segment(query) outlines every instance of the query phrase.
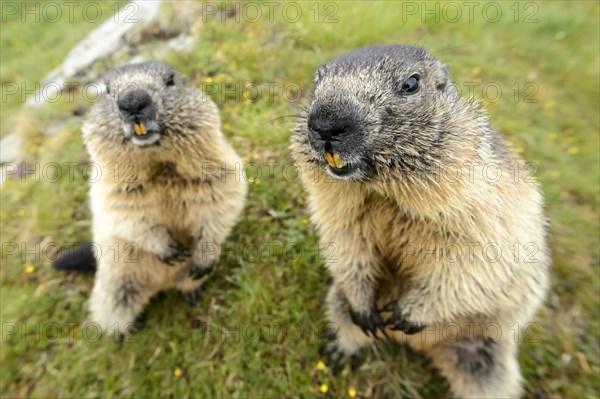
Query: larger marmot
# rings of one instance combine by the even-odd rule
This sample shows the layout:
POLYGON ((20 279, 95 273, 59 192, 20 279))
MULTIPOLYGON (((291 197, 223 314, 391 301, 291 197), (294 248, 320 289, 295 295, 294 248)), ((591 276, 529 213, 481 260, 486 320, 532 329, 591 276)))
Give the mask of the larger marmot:
POLYGON ((322 65, 316 72, 314 93, 295 130, 291 147, 309 195, 312 220, 319 228, 321 243, 335 243, 336 256, 326 264, 334 279, 327 298, 329 318, 338 326, 335 340, 322 348, 333 368, 339 368, 346 360, 355 358, 360 348, 385 335, 426 352, 449 382, 453 394, 460 397, 514 397, 522 394, 514 330, 528 327, 547 290, 550 261, 542 196, 538 184, 527 179, 530 169, 490 125, 482 109, 475 101, 461 99, 445 66, 421 47, 399 46, 369 46, 341 56, 322 65))
MULTIPOLYGON (((96 247, 97 272, 90 302, 91 319, 104 327, 127 333, 150 298, 161 289, 174 288, 181 290, 190 301, 195 300, 206 275, 211 271, 220 254, 219 247, 232 228, 244 206, 248 184, 242 175, 242 161, 221 133, 217 107, 205 93, 195 87, 187 86, 184 77, 168 64, 160 62, 145 62, 126 66, 110 71, 104 78, 108 91, 88 114, 82 130, 85 143, 92 160, 98 167, 102 176, 91 184, 90 197, 93 216, 93 241, 96 247)), ((76 263, 90 259, 90 252, 94 245, 88 245, 58 260, 56 268, 77 268, 76 263)))

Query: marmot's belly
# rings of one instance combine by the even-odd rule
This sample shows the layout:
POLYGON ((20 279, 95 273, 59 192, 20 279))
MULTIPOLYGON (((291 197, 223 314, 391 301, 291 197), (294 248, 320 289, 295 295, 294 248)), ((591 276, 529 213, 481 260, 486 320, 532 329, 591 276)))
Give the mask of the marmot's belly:
POLYGON ((195 187, 188 187, 184 190, 173 189, 162 192, 160 197, 156 201, 157 219, 170 230, 174 237, 186 246, 191 243, 193 235, 200 234, 196 230, 205 223, 205 214, 210 213, 214 206, 210 193, 195 187))

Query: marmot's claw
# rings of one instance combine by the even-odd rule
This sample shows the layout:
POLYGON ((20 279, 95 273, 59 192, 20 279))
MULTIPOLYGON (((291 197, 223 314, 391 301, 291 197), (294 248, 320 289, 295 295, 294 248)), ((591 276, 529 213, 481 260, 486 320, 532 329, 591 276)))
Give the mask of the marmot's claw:
POLYGON ((202 268, 193 264, 192 265, 190 269, 189 276, 190 277, 194 280, 198 280, 205 276, 209 274, 214 270, 214 266, 204 267, 202 268))
POLYGON ((339 346, 339 342, 335 341, 322 345, 319 352, 321 356, 325 357, 325 364, 331 369, 333 374, 336 375, 344 368, 345 364, 350 363, 352 370, 356 370, 362 362, 362 359, 359 353, 349 354, 342 350, 339 346))
POLYGON ((125 341, 126 335, 126 334, 119 331, 117 331, 115 335, 115 342, 120 346, 122 346, 125 341))
POLYGON ((351 369, 354 371, 358 369, 362 363, 364 361, 363 360, 362 356, 359 353, 351 355, 350 360, 351 369))
POLYGON ((403 331, 405 334, 410 335, 417 333, 423 330, 426 326, 426 324, 422 323, 413 323, 405 321, 402 321, 393 325, 391 328, 392 330, 397 331, 403 331))
POLYGON ((145 319, 141 317, 137 317, 135 321, 128 325, 127 330, 128 334, 134 334, 143 330, 146 328, 145 319))
POLYGON ((335 331, 331 329, 328 329, 322 333, 321 336, 322 339, 328 342, 333 341, 337 339, 337 331, 335 331))
POLYGON ((322 356, 326 356, 332 352, 336 349, 336 346, 334 345, 329 345, 332 343, 330 342, 327 343, 322 345, 321 346, 319 349, 319 355, 322 356))
POLYGON ((392 301, 385 305, 379 312, 392 312, 396 310, 397 306, 397 301, 392 301))
POLYGON ((146 328, 145 319, 142 314, 132 322, 129 323, 125 326, 124 331, 117 331, 115 335, 115 342, 120 345, 124 344, 127 337, 143 330, 146 328))
POLYGON ((201 286, 192 291, 182 292, 182 297, 187 304, 192 307, 195 307, 200 299, 202 298, 204 291, 204 287, 202 284, 201 286))
POLYGON ((190 257, 191 255, 189 252, 182 244, 175 240, 171 240, 173 241, 169 243, 169 252, 167 255, 159 256, 159 259, 164 263, 170 266, 174 266, 176 263, 181 262, 190 257))
POLYGON ((355 324, 361 328, 363 332, 367 335, 371 334, 375 338, 377 338, 377 330, 381 331, 383 335, 387 338, 387 334, 385 330, 385 324, 383 320, 374 305, 367 314, 362 314, 354 311, 350 308, 350 315, 353 322, 355 324))
POLYGON ((408 312, 404 311, 397 301, 392 301, 384 306, 381 310, 383 312, 392 312, 392 314, 385 322, 385 326, 391 326, 391 329, 395 331, 402 331, 406 334, 410 335, 419 332, 425 328, 427 324, 421 323, 417 323, 408 321, 407 318, 409 316, 408 312))

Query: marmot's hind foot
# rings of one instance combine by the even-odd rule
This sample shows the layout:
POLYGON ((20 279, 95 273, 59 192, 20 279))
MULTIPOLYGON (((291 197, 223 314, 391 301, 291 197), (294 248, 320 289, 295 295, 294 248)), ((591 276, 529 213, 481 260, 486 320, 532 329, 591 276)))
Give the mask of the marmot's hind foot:
POLYGON ((486 338, 478 337, 474 339, 464 339, 456 343, 434 347, 430 354, 434 364, 449 381, 451 390, 456 397, 467 398, 518 398, 522 395, 521 376, 515 353, 517 344, 512 341, 495 341, 486 338))

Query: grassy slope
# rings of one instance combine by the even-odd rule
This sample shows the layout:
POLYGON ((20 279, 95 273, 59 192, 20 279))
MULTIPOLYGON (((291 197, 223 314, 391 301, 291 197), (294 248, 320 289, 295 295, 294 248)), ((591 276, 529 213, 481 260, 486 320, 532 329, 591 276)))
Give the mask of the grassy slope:
MULTIPOLYGON (((278 117, 295 114, 300 103, 286 102, 280 97, 249 103, 217 94, 213 96, 220 106, 225 133, 249 162, 278 162, 272 179, 264 166, 259 184, 253 183, 245 213, 235 230, 218 271, 212 277, 204 300, 194 309, 182 303, 176 293, 166 293, 156 298, 148 309, 147 329, 122 345, 90 339, 95 330, 76 328, 71 340, 63 323, 83 323, 92 276, 55 274, 44 260, 8 258, 2 262, 2 322, 26 323, 21 327, 42 326, 42 338, 7 336, 3 330, 0 389, 5 396, 113 396, 162 397, 187 395, 233 397, 329 396, 344 397, 351 386, 363 397, 440 396, 446 389, 444 381, 430 370, 428 361, 402 347, 379 345, 359 372, 345 372, 338 378, 316 369, 318 340, 313 332, 325 323, 322 304, 329 281, 315 253, 316 233, 306 222, 305 198, 300 184, 286 182, 281 173, 289 161, 287 138, 294 119, 278 117), (240 246, 266 248, 268 242, 287 244, 287 251, 275 250, 272 255, 240 251, 240 246), (43 329, 50 321, 64 326, 57 339, 48 339, 43 329), (203 340, 206 323, 218 329, 211 339, 203 340), (223 336, 221 326, 239 330, 240 334, 223 336), (263 336, 255 340, 256 326, 262 326, 263 336), (328 384, 328 394, 319 393, 321 384, 328 384), (27 274, 24 265, 36 268, 27 274), (267 334, 273 322, 275 334, 267 334)), ((274 82, 299 84, 306 95, 316 66, 334 55, 371 43, 415 43, 427 29, 421 43, 450 65, 456 82, 499 82, 505 94, 498 102, 486 105, 496 126, 505 132, 529 161, 535 162, 547 197, 555 264, 552 291, 541 313, 537 342, 522 344, 520 358, 529 395, 594 398, 599 392, 600 352, 599 348, 598 207, 598 6, 594 2, 540 4, 537 24, 514 23, 506 5, 503 20, 487 25, 476 12, 475 23, 436 24, 431 17, 423 23, 420 16, 403 21, 402 8, 388 3, 363 4, 352 2, 340 5, 335 24, 315 24, 307 3, 301 23, 288 23, 278 16, 274 23, 221 22, 213 20, 197 25, 201 39, 191 53, 168 58, 198 84, 205 82, 274 82), (511 84, 537 83, 536 103, 512 102, 511 84)), ((86 205, 86 185, 80 175, 72 183, 64 176, 60 183, 10 181, 2 189, 2 241, 23 243, 74 242, 89 239, 89 212, 86 205)), ((76 123, 64 126, 54 138, 35 140, 29 150, 42 162, 86 161, 76 123)), ((29 60, 23 57, 23 76, 43 76, 29 60)), ((3 53, 2 68, 10 63, 3 53)))

